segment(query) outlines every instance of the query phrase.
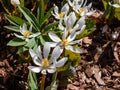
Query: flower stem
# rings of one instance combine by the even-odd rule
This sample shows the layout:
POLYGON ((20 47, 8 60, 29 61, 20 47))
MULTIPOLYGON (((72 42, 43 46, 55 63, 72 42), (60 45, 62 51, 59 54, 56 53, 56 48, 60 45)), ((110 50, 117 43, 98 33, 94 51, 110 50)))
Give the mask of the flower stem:
POLYGON ((41 85, 40 86, 40 90, 44 90, 45 81, 46 77, 47 76, 43 74, 42 77, 41 85))

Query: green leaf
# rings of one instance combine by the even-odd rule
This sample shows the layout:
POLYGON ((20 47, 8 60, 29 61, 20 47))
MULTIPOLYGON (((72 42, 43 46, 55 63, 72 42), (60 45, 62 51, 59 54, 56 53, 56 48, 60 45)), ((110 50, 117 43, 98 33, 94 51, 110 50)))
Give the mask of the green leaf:
POLYGON ((119 21, 120 19, 120 8, 115 8, 114 15, 119 21))
POLYGON ((51 41, 49 37, 49 36, 44 35, 46 36, 43 35, 41 35, 38 37, 39 41, 38 44, 41 45, 39 44, 44 45, 45 42, 47 42, 51 41))
POLYGON ((34 30, 35 28, 38 32, 40 28, 40 26, 35 16, 34 17, 34 13, 33 15, 30 10, 24 7, 18 6, 19 10, 23 13, 24 16, 31 25, 32 23, 34 30))
POLYGON ((42 21, 43 16, 44 18, 44 0, 40 0, 40 4, 37 11, 37 19, 40 24, 42 21))
POLYGON ((93 32, 96 28, 96 23, 93 21, 89 19, 87 19, 86 22, 86 28, 85 29, 81 34, 77 35, 76 39, 80 39, 88 35, 93 32))
POLYGON ((20 32, 20 30, 18 26, 4 26, 6 29, 17 32, 20 32))
POLYGON ((45 42, 45 41, 42 35, 39 36, 40 40, 40 42, 43 46, 45 42))
POLYGON ((17 54, 23 53, 23 52, 28 50, 28 48, 26 47, 20 47, 17 52, 17 54))
MULTIPOLYGON (((73 66, 78 66, 80 62, 81 58, 79 53, 75 53, 69 50, 65 50, 65 56, 68 57, 68 58, 72 63, 73 66)), ((68 60, 68 62, 69 62, 69 61, 68 60)))
POLYGON ((48 20, 51 15, 51 11, 55 8, 53 7, 48 11, 47 11, 46 15, 40 20, 43 22, 40 22, 40 27, 48 20))
POLYGON ((9 15, 5 15, 9 22, 13 24, 14 25, 18 26, 23 25, 23 23, 26 21, 18 17, 9 15))
POLYGON ((103 15, 103 17, 105 17, 107 19, 112 19, 114 15, 113 13, 114 11, 112 6, 107 5, 107 7, 103 15))
POLYGON ((37 80, 36 73, 35 73, 31 71, 29 71, 28 78, 28 82, 29 90, 38 90, 38 86, 36 85, 38 85, 37 80))
POLYGON ((18 38, 15 38, 11 40, 6 44, 9 46, 21 46, 26 44, 27 43, 23 40, 18 38))
POLYGON ((35 38, 30 39, 29 41, 25 46, 29 48, 32 48, 36 43, 35 38))
POLYGON ((58 22, 57 21, 49 24, 45 27, 44 28, 42 31, 42 33, 44 33, 50 31, 50 29, 56 26, 57 26, 58 22))
POLYGON ((102 0, 103 5, 105 10, 106 10, 108 4, 107 0, 102 0))
POLYGON ((24 0, 20 0, 20 5, 24 7, 24 0))

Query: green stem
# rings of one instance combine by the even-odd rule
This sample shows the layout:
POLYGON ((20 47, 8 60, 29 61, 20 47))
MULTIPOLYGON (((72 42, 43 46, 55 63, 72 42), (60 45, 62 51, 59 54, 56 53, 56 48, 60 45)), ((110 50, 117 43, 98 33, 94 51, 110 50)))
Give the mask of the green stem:
POLYGON ((13 14, 16 14, 17 10, 16 11, 16 6, 14 6, 14 9, 13 14))
POLYGON ((55 81, 57 78, 58 72, 56 72, 53 74, 52 81, 55 81))
POLYGON ((46 77, 47 76, 43 74, 42 77, 40 88, 40 90, 44 90, 45 81, 46 77))

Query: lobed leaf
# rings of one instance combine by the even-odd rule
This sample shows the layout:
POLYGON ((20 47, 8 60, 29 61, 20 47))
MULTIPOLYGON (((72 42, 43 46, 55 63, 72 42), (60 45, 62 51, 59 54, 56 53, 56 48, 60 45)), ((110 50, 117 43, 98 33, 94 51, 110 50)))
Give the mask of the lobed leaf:
POLYGON ((68 57, 68 58, 72 63, 73 66, 78 66, 80 62, 81 58, 79 53, 75 53, 69 50, 65 50, 65 56, 68 57))
POLYGON ((31 48, 36 44, 37 44, 35 40, 35 38, 30 39, 29 42, 24 46, 30 48, 31 48))

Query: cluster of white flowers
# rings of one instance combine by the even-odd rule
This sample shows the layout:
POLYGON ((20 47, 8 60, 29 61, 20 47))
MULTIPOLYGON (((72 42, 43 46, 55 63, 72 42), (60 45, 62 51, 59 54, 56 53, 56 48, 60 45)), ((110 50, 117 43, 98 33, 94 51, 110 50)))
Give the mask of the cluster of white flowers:
MULTIPOLYGON (((91 3, 87 5, 86 6, 87 0, 68 0, 68 2, 59 10, 58 6, 54 5, 54 10, 51 12, 54 17, 59 21, 58 27, 61 31, 61 33, 62 34, 58 35, 52 32, 47 33, 52 41, 50 42, 46 42, 43 47, 43 49, 42 51, 40 45, 37 50, 34 52, 31 48, 29 51, 34 63, 38 66, 29 66, 28 68, 34 72, 38 73, 41 72, 42 74, 53 73, 55 72, 57 67, 59 67, 63 66, 66 62, 68 58, 66 57, 62 57, 61 59, 60 55, 65 51, 63 50, 69 50, 75 53, 81 53, 81 49, 78 47, 73 46, 76 45, 82 40, 78 40, 77 41, 76 36, 80 34, 85 30, 86 26, 86 21, 85 23, 86 16, 88 16, 92 15, 95 11, 96 10, 91 10, 92 3, 91 3), (52 51, 53 49, 52 54, 49 55, 51 49, 52 51), (56 60, 59 59, 60 57, 60 60, 56 60), (50 57, 52 58, 49 58, 50 57)), ((32 27, 31 25, 28 31, 27 26, 25 23, 24 23, 22 27, 20 25, 20 31, 21 35, 14 33, 15 36, 24 40, 27 42, 29 42, 29 39, 36 37, 41 34, 40 32, 36 33, 32 33, 32 27)), ((16 6, 20 4, 19 0, 11 0, 11 3, 16 6)))
POLYGON ((87 0, 68 0, 68 1, 61 9, 60 11, 56 5, 54 5, 54 12, 53 10, 52 14, 55 18, 59 20, 59 24, 58 26, 61 31, 62 31, 62 35, 63 33, 61 40, 59 35, 59 37, 55 34, 51 32, 49 32, 49 36, 53 42, 50 42, 51 47, 60 46, 61 48, 61 52, 65 51, 63 50, 65 49, 73 51, 71 52, 79 53, 81 52, 80 48, 76 48, 71 45, 77 44, 82 40, 76 40, 76 35, 78 35, 82 33, 86 27, 85 22, 86 16, 88 16, 92 15, 95 11, 96 10, 91 10, 92 3, 91 2, 88 6, 87 4, 86 6, 87 0))

